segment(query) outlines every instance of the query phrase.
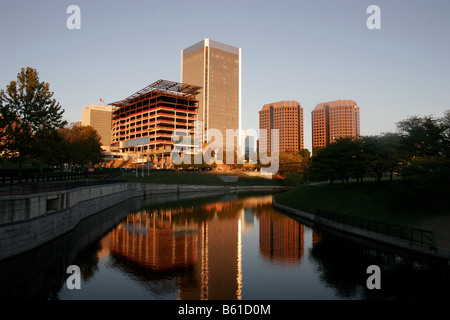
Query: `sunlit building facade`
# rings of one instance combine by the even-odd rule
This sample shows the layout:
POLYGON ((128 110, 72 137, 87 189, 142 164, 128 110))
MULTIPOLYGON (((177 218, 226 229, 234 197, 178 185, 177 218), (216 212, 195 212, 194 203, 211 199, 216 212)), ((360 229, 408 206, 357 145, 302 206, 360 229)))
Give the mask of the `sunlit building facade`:
POLYGON ((280 101, 274 103, 266 104, 259 112, 259 118, 260 140, 259 149, 270 151, 273 148, 275 143, 278 143, 278 151, 288 151, 298 153, 304 148, 303 123, 303 109, 298 101, 280 101), (278 129, 278 141, 274 141, 276 137, 271 135, 271 129, 278 129), (267 134, 263 134, 263 132, 267 132, 267 134))
POLYGON ((349 137, 360 138, 360 110, 356 102, 352 100, 337 100, 318 104, 312 112, 312 144, 313 150, 317 147, 325 147, 337 139, 349 137))
MULTIPOLYGON (((202 133, 204 142, 210 142, 211 137, 208 133, 208 129, 216 129, 220 130, 225 141, 226 133, 226 129, 241 130, 241 49, 209 39, 205 39, 181 51, 181 83, 188 83, 202 87, 199 96, 198 120, 202 122, 202 133)), ((241 142, 238 136, 234 141, 235 148, 241 142)))

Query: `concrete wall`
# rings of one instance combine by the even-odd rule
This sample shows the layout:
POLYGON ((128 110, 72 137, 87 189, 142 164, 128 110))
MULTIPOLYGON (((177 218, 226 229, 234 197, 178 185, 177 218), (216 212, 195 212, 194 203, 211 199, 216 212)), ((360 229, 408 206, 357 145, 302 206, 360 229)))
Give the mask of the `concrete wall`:
POLYGON ((450 251, 443 248, 432 248, 429 246, 414 242, 398 238, 356 227, 355 227, 340 223, 289 207, 276 203, 274 196, 273 199, 273 204, 275 208, 292 215, 297 216, 315 223, 329 227, 333 229, 348 233, 357 236, 391 245, 414 252, 430 256, 446 259, 450 262, 450 251))
MULTIPOLYGON (((70 190, 44 193, 36 194, 0 197, 0 225, 43 217, 58 211, 62 211, 74 207, 80 203, 93 199, 99 198, 108 195, 117 195, 119 198, 121 193, 126 192, 131 193, 126 183, 119 183, 108 185, 79 188, 70 190)), ((132 193, 137 191, 132 191, 132 193)))
POLYGON ((127 200, 136 197, 186 193, 204 193, 218 191, 229 192, 255 190, 262 190, 273 187, 243 187, 209 186, 163 184, 118 183, 100 186, 84 187, 71 190, 18 196, 0 197, 0 260, 26 251, 41 245, 73 229, 80 221, 93 214, 127 200))
POLYGON ((72 229, 83 219, 97 212, 133 197, 137 195, 137 189, 127 188, 127 184, 118 184, 80 188, 72 190, 46 193, 34 195, 15 196, 5 199, 0 197, 0 259, 29 250, 59 236, 72 229))

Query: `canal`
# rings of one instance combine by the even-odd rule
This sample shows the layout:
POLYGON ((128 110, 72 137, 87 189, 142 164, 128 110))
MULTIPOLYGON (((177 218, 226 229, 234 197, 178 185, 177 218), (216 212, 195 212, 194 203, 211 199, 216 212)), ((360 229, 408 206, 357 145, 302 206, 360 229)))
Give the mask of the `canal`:
POLYGON ((55 300, 103 299, 160 300, 236 299, 251 300, 367 300, 376 299, 411 300, 448 300, 450 284, 448 263, 410 255, 324 229, 309 226, 307 222, 296 220, 273 209, 271 193, 231 193, 205 195, 201 197, 190 195, 168 195, 163 197, 129 200, 84 220, 71 232, 30 252, 0 262, 0 299, 55 300), (369 276, 366 269, 371 265, 380 266, 381 289, 368 289, 366 283, 369 276), (77 265, 81 271, 80 289, 68 289, 68 265, 77 265))

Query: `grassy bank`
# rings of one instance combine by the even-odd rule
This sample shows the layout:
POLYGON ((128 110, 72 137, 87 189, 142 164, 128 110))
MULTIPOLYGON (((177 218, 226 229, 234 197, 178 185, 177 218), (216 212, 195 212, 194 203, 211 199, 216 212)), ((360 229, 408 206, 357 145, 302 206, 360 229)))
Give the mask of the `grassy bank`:
POLYGON ((208 185, 235 186, 259 186, 266 185, 270 186, 274 185, 276 186, 283 185, 283 181, 278 179, 271 180, 258 177, 252 177, 248 176, 243 173, 237 173, 232 175, 237 175, 238 179, 237 182, 224 182, 219 176, 225 174, 220 174, 196 172, 159 171, 161 172, 151 172, 148 176, 146 172, 144 177, 141 176, 137 177, 134 175, 123 175, 117 179, 125 179, 131 182, 159 183, 172 184, 208 185))
POLYGON ((313 213, 318 209, 364 217, 394 224, 409 226, 414 226, 421 222, 431 218, 450 214, 449 199, 433 192, 416 192, 406 187, 400 182, 378 186, 369 183, 361 185, 356 184, 344 185, 330 185, 326 184, 318 185, 302 185, 296 188, 280 194, 276 196, 276 201, 281 204, 295 208, 306 212, 313 213))

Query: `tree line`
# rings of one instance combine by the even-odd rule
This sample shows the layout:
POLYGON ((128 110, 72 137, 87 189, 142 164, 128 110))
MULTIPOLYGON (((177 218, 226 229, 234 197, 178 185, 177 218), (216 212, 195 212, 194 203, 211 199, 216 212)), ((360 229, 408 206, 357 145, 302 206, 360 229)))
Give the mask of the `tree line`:
POLYGON ((84 166, 88 164, 96 164, 102 161, 100 137, 96 130, 89 126, 78 126, 68 125, 67 121, 63 119, 64 109, 53 97, 54 93, 50 91, 50 85, 39 80, 38 72, 32 68, 28 67, 21 69, 17 76, 17 81, 12 81, 7 85, 5 90, 0 90, 0 155, 3 160, 7 159, 19 162, 19 175, 22 175, 22 168, 25 161, 33 162, 39 166, 41 173, 44 166, 68 164, 84 166))
POLYGON ((357 182, 362 182, 367 177, 374 177, 376 183, 380 184, 383 176, 388 176, 391 182, 396 175, 406 181, 426 185, 448 185, 450 174, 450 110, 447 110, 442 117, 424 116, 414 116, 401 121, 396 124, 397 132, 371 136, 364 136, 357 139, 353 138, 340 138, 326 147, 315 149, 309 165, 307 175, 310 180, 327 180, 331 183, 337 180, 347 184, 350 178, 354 178, 357 182))

